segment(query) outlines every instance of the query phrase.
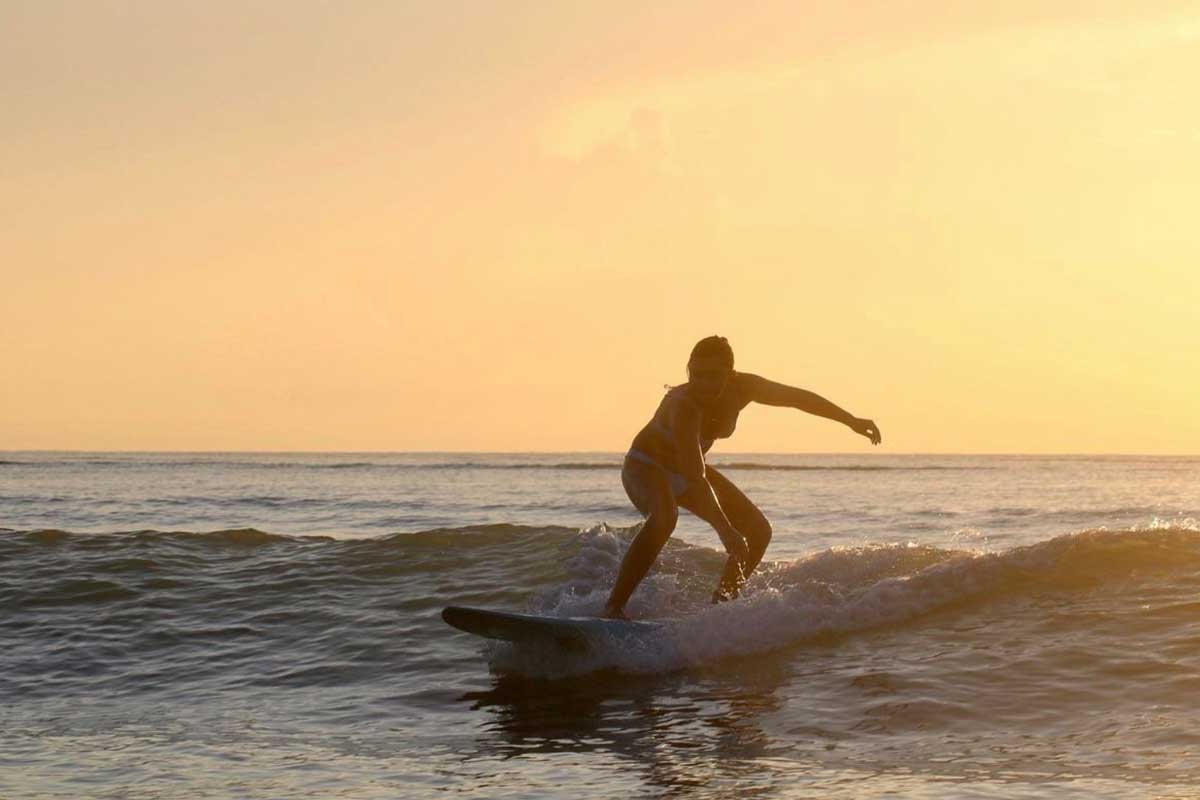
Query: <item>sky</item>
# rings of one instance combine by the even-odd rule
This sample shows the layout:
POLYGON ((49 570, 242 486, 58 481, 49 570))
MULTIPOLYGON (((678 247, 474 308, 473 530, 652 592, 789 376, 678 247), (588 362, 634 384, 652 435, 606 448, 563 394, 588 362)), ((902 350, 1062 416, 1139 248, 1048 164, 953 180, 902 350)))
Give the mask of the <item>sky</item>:
POLYGON ((788 409, 751 405, 715 452, 1200 453, 1199 403, 1200 115, 1200 3, 1159 1, 861 2, 418 2, 0 0, 0 368, 0 449, 622 451, 654 411, 666 383, 681 383, 694 341, 718 333, 733 344, 739 369, 814 391, 882 428, 880 448, 835 423, 788 409))

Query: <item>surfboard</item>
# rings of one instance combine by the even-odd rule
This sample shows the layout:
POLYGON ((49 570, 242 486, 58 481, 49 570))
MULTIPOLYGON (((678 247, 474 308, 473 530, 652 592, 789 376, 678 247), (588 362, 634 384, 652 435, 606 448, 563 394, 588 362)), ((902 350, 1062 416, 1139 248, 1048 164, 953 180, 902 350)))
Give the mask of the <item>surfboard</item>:
POLYGON ((646 635, 661 630, 662 623, 640 620, 619 620, 591 617, 552 617, 465 607, 451 606, 443 609, 441 616, 445 622, 456 629, 482 637, 520 643, 551 643, 569 650, 584 650, 598 643, 646 635))

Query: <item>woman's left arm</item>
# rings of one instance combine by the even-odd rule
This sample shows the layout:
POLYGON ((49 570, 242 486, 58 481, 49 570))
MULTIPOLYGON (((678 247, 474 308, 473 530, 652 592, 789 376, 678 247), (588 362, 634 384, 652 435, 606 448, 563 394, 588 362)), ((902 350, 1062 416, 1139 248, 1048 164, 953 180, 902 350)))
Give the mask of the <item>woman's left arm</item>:
POLYGON ((774 406, 795 408, 802 411, 839 422, 846 425, 856 432, 870 439, 873 444, 879 444, 881 440, 880 432, 872 420, 856 417, 830 401, 810 391, 775 382, 754 374, 739 373, 747 389, 749 399, 753 402, 774 406))

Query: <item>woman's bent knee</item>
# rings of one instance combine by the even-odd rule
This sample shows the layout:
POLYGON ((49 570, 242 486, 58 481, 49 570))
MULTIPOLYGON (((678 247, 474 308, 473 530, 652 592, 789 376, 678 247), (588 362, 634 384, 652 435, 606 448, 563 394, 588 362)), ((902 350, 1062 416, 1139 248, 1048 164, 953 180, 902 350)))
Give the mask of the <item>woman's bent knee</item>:
POLYGON ((773 531, 770 523, 764 519, 749 531, 744 531, 743 535, 747 536, 748 541, 747 543, 751 550, 755 552, 760 556, 764 553, 771 540, 773 531))

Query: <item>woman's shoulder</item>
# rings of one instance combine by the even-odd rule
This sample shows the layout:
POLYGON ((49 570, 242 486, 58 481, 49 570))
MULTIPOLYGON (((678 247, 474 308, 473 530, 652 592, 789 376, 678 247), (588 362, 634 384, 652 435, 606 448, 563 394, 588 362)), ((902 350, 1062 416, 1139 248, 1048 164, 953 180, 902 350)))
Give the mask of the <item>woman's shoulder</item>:
POLYGON ((702 413, 701 405, 686 391, 686 384, 670 387, 664 396, 664 403, 667 407, 669 419, 676 420, 682 415, 699 417, 702 413))
POLYGON ((739 388, 744 388, 761 379, 758 375, 752 373, 739 371, 734 370, 730 378, 731 384, 739 388))
POLYGON ((754 382, 758 380, 758 376, 750 373, 735 371, 730 376, 728 388, 730 395, 739 406, 744 406, 748 403, 752 393, 754 382))
POLYGON ((674 398, 678 404, 692 407, 699 408, 699 404, 690 394, 687 390, 686 385, 682 385, 673 388, 668 394, 674 398))

